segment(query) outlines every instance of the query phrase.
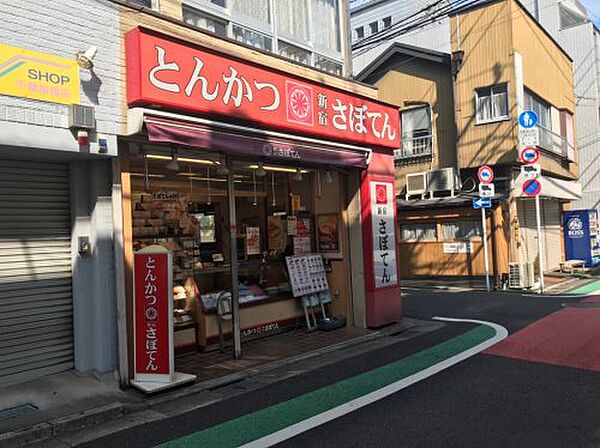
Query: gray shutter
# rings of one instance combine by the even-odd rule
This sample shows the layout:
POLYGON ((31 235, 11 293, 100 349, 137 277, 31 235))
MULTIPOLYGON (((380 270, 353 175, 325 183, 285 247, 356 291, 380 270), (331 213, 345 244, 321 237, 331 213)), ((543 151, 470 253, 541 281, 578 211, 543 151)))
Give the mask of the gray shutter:
POLYGON ((542 201, 541 200, 544 238, 543 242, 545 255, 545 270, 549 271, 559 269, 560 263, 562 258, 561 213, 560 205, 559 201, 547 199, 542 201))
POLYGON ((0 159, 0 385, 68 370, 73 367, 73 333, 72 308, 69 169, 67 164, 6 160, 0 159))

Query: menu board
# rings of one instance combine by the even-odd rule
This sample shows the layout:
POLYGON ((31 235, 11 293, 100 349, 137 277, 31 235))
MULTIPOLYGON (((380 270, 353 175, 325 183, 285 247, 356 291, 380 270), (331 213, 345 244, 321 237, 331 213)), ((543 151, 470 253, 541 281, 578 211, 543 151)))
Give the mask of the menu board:
POLYGON ((328 290, 329 288, 325 272, 322 256, 318 254, 309 254, 311 255, 293 256, 286 257, 286 261, 288 269, 291 288, 293 296, 296 297, 328 290))

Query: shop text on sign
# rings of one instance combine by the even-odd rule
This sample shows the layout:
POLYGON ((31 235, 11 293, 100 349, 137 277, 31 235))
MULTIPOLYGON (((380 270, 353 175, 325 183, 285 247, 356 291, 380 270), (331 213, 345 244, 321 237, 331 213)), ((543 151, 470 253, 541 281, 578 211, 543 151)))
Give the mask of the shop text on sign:
POLYGON ((387 182, 371 181, 371 206, 372 222, 375 288, 382 288, 396 285, 398 281, 397 276, 397 270, 395 244, 394 208, 395 204, 393 190, 393 184, 387 182))
POLYGON ((135 308, 136 374, 149 375, 170 375, 170 345, 169 322, 169 297, 168 254, 149 253, 149 254, 135 253, 135 308))
POLYGON ((218 55, 141 28, 135 28, 126 34, 127 97, 130 107, 147 104, 231 117, 289 130, 358 143, 398 148, 400 139, 398 110, 390 106, 337 91, 315 83, 303 81, 222 55, 218 55))

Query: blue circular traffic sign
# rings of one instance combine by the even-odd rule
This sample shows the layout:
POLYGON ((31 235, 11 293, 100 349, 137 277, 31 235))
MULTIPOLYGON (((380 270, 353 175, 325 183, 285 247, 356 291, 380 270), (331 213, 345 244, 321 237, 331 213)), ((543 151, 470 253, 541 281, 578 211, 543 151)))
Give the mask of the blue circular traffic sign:
POLYGON ((538 124, 538 116, 534 111, 529 110, 522 112, 519 116, 518 120, 521 127, 526 129, 530 129, 534 127, 538 124))
POLYGON ((521 161, 526 164, 533 164, 538 162, 540 156, 539 151, 537 148, 533 147, 530 146, 523 149, 520 154, 521 161))
POLYGON ((541 183, 536 179, 529 179, 523 183, 523 188, 522 186, 523 193, 527 196, 534 197, 539 195, 541 191, 541 183))

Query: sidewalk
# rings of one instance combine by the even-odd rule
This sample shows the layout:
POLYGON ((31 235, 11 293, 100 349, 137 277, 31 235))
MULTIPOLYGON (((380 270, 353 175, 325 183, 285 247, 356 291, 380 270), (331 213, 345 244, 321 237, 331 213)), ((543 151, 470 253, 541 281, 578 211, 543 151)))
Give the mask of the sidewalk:
POLYGON ((288 376, 336 362, 336 360, 403 340, 407 340, 440 328, 443 324, 437 322, 421 321, 405 318, 402 322, 377 330, 342 329, 328 333, 319 332, 304 336, 314 336, 310 343, 299 344, 290 354, 281 349, 279 356, 259 357, 260 346, 266 344, 277 344, 285 348, 285 339, 292 336, 284 334, 248 342, 244 348, 249 357, 233 361, 230 354, 213 354, 213 367, 219 365, 220 355, 228 358, 226 365, 212 370, 211 374, 194 384, 151 396, 145 396, 135 389, 119 390, 114 382, 109 379, 100 381, 88 376, 79 376, 71 372, 57 375, 8 388, 0 389, 1 409, 30 404, 36 407, 18 407, 15 412, 24 411, 24 414, 11 417, 0 412, 0 447, 14 447, 34 444, 41 447, 59 446, 66 447, 82 442, 79 431, 88 433, 91 428, 100 431, 109 431, 141 424, 149 419, 157 418, 155 409, 170 409, 174 412, 183 412, 186 407, 195 408, 222 400, 227 397, 228 384, 237 394, 248 387, 241 384, 257 382, 261 386, 284 379, 285 374, 268 375, 275 369, 286 370, 288 376))

